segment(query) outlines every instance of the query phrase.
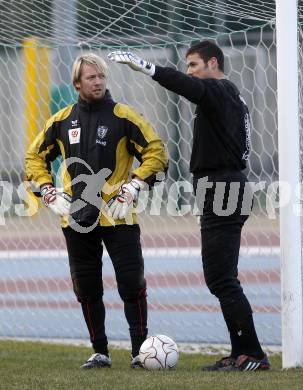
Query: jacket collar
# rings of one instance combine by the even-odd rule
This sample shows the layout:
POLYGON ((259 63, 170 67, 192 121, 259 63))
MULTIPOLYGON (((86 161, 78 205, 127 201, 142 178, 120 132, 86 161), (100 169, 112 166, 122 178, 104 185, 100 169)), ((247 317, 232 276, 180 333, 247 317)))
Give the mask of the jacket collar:
POLYGON ((93 101, 89 103, 88 102, 84 100, 79 96, 78 101, 79 107, 84 110, 87 111, 95 111, 99 109, 108 103, 113 101, 110 93, 109 90, 106 90, 104 97, 101 99, 93 101))

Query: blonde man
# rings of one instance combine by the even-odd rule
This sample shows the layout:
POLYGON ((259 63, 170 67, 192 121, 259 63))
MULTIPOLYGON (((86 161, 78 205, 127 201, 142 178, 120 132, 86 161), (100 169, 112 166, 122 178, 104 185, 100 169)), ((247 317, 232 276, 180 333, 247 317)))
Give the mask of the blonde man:
POLYGON ((57 214, 62 215, 62 229, 65 236, 74 291, 83 311, 94 353, 81 367, 85 369, 99 367, 111 367, 107 337, 105 331, 105 309, 103 301, 102 268, 103 242, 111 258, 115 270, 119 294, 123 300, 126 318, 128 322, 132 347, 132 368, 140 367, 138 356, 140 347, 147 335, 147 316, 146 283, 144 276, 144 266, 140 241, 140 228, 132 212, 140 191, 146 183, 151 186, 157 173, 167 168, 167 156, 162 142, 148 122, 127 105, 114 102, 107 88, 108 68, 103 59, 92 53, 79 56, 74 63, 72 71, 72 82, 79 95, 78 102, 59 111, 47 121, 44 128, 31 145, 26 155, 26 170, 28 179, 33 181, 39 189, 45 205, 57 214), (63 175, 63 194, 55 188, 49 163, 62 154, 65 169, 63 175), (134 157, 141 162, 137 169, 131 170, 134 157), (102 204, 106 204, 106 214, 102 208, 102 204))

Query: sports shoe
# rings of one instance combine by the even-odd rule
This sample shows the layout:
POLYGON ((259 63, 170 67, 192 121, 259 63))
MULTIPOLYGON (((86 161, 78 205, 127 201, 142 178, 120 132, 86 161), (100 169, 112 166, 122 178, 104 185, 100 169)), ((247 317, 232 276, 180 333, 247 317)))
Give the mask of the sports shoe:
POLYGON ((101 368, 110 368, 112 363, 111 360, 111 358, 103 354, 98 353, 94 353, 83 365, 82 364, 80 368, 84 369, 101 368))
POLYGON ((229 369, 229 371, 251 371, 262 370, 266 370, 270 369, 270 363, 266 354, 263 355, 265 356, 261 359, 257 359, 253 357, 246 355, 239 355, 234 366, 229 369))
POLYGON ((133 358, 132 356, 131 364, 131 368, 136 369, 140 368, 144 368, 139 356, 139 355, 138 355, 133 358))
POLYGON ((202 370, 205 371, 224 371, 229 370, 229 368, 234 366, 236 363, 236 359, 230 356, 226 357, 224 357, 221 359, 217 361, 212 365, 210 365, 202 367, 202 370))

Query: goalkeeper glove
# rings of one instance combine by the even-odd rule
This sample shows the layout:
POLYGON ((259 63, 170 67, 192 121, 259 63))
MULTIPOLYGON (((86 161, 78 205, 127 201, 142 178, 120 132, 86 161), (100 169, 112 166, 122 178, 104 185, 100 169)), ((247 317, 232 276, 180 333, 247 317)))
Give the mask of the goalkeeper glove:
POLYGON ((140 189, 144 187, 143 181, 137 178, 135 178, 128 183, 124 183, 121 187, 118 194, 109 201, 106 206, 106 211, 109 217, 113 218, 115 220, 120 219, 125 219, 130 210, 136 205, 138 198, 140 189))
POLYGON ((114 51, 108 54, 108 59, 114 62, 125 64, 126 64, 136 71, 139 71, 152 77, 155 73, 155 65, 139 57, 135 54, 131 52, 119 51, 114 51))
POLYGON ((40 193, 41 192, 42 199, 45 205, 51 209, 54 213, 61 216, 68 215, 70 211, 71 202, 71 198, 67 193, 59 191, 50 184, 46 184, 41 187, 40 193))

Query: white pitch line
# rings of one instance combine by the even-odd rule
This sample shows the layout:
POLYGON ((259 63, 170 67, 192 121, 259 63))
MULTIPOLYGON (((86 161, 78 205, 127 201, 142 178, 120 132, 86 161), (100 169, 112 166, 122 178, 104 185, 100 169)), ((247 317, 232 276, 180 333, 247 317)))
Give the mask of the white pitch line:
MULTIPOLYGON (((203 343, 199 342, 195 343, 194 342, 190 343, 177 341, 179 351, 183 353, 198 354, 215 355, 219 354, 228 355, 230 352, 230 346, 227 344, 219 344, 203 343)), ((64 338, 18 337, 12 337, 0 336, 0 341, 4 341, 29 342, 36 342, 49 344, 56 345, 65 345, 80 346, 91 347, 91 343, 85 338, 81 339, 77 338, 64 338)), ((130 341, 126 340, 109 340, 109 346, 110 348, 127 350, 131 350, 131 346, 130 341)), ((274 354, 281 353, 282 349, 281 345, 262 345, 262 347, 267 354, 274 354)))
MULTIPOLYGON (((10 250, 8 251, 0 251, 0 260, 21 259, 19 260, 34 259, 56 259, 64 257, 67 257, 67 250, 28 250, 30 251, 23 250, 19 251, 10 250)), ((163 247, 159 248, 143 248, 143 255, 147 257, 170 257, 174 258, 191 256, 192 257, 199 257, 201 254, 201 249, 197 247, 163 247)), ((277 246, 272 247, 262 246, 254 246, 250 247, 241 247, 240 252, 240 256, 244 257, 259 256, 279 256, 280 252, 280 248, 277 246)), ((108 258, 108 253, 104 249, 104 255, 108 258)))

